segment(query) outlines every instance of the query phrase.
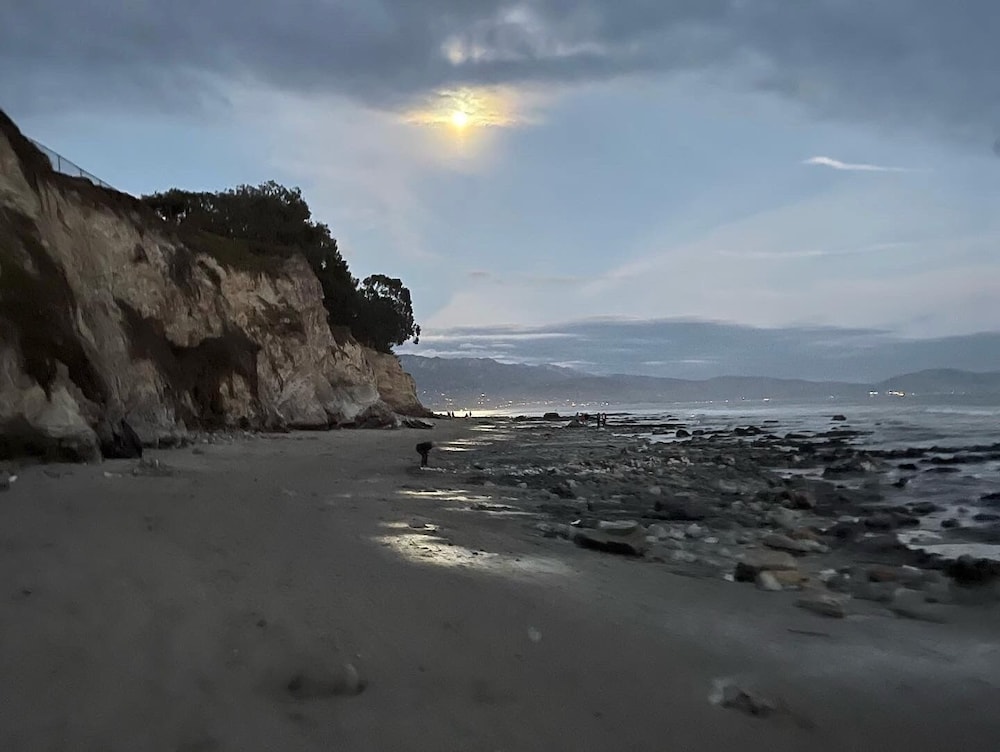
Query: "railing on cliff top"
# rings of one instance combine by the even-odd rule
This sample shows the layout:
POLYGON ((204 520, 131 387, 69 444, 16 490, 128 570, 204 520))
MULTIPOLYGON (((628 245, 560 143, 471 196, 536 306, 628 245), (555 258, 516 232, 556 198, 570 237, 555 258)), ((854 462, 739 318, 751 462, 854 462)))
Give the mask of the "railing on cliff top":
POLYGON ((29 140, 48 158, 54 170, 60 173, 75 177, 81 177, 100 187, 112 189, 112 186, 101 180, 92 174, 84 170, 74 163, 59 154, 33 139, 29 140))

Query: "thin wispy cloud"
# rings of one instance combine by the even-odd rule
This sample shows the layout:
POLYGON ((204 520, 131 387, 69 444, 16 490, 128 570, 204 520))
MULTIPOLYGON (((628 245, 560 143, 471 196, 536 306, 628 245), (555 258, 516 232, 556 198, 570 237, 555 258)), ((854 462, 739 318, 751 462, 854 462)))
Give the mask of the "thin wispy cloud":
POLYGON ((890 243, 881 243, 852 248, 826 249, 812 249, 777 251, 736 250, 724 249, 717 251, 718 255, 737 258, 760 260, 777 260, 806 259, 874 253, 897 250, 910 247, 913 243, 903 242, 892 242, 890 243))
POLYGON ((816 156, 802 161, 806 165, 828 167, 836 170, 845 171, 874 172, 895 173, 915 172, 915 170, 908 168, 862 163, 848 163, 825 156, 816 156))

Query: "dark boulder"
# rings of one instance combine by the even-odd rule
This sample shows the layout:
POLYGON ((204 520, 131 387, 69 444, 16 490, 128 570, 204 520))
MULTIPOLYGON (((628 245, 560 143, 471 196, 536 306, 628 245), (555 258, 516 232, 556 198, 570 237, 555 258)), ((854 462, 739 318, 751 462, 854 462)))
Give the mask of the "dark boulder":
POLYGON ((115 423, 108 420, 102 422, 98 427, 97 433, 100 443, 101 454, 106 459, 132 459, 143 458, 143 445, 138 435, 128 422, 124 418, 115 423))

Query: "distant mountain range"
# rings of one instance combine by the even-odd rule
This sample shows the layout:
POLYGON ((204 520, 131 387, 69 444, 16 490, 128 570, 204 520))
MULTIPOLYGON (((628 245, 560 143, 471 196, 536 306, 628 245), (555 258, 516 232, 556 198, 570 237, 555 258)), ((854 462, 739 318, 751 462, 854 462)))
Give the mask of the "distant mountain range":
POLYGON ((411 355, 401 355, 403 368, 414 376, 422 402, 429 407, 438 409, 483 406, 521 405, 545 403, 653 403, 709 400, 824 399, 833 396, 840 398, 865 398, 874 390, 882 394, 892 391, 921 395, 1000 395, 1000 372, 978 373, 948 369, 928 370, 896 376, 876 384, 751 377, 721 377, 704 380, 690 380, 621 374, 598 376, 564 367, 505 364, 488 358, 433 358, 411 355))

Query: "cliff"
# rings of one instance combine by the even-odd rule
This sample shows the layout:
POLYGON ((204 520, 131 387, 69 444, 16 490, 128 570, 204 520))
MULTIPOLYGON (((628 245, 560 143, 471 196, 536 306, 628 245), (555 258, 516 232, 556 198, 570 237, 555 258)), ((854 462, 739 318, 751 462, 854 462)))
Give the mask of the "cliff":
POLYGON ((421 417, 432 417, 433 413, 422 404, 417 395, 417 389, 413 376, 403 370, 400 359, 396 355, 383 353, 366 348, 366 357, 375 375, 378 390, 383 400, 392 410, 402 415, 421 417))
POLYGON ((422 410, 412 385, 395 358, 368 352, 346 333, 333 334, 326 321, 320 284, 302 256, 272 257, 241 255, 234 243, 206 242, 204 249, 189 246, 135 198, 52 172, 49 162, 0 111, 0 456, 29 453, 62 459, 93 459, 121 438, 124 419, 144 443, 175 440, 189 431, 238 427, 273 430, 394 424, 393 411, 422 410), (388 390, 386 402, 379 395, 380 381, 388 390))

